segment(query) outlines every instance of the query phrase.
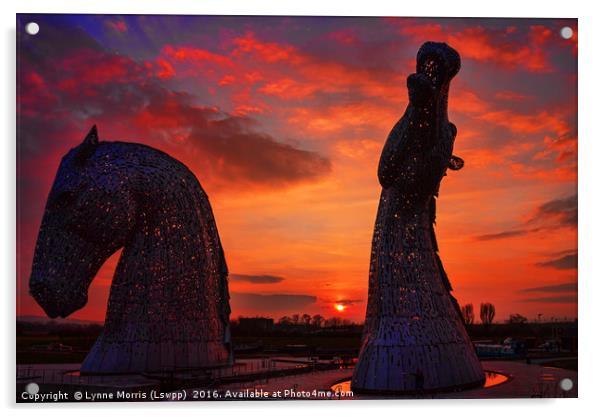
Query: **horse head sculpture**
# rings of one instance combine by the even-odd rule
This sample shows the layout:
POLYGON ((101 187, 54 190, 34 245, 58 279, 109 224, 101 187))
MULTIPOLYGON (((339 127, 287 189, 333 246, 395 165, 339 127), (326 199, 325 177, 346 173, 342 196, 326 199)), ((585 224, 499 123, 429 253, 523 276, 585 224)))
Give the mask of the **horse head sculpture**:
POLYGON ((232 360, 229 329, 229 299, 227 283, 228 272, 216 225, 208 198, 194 175, 181 163, 164 153, 144 145, 120 142, 100 142, 95 125, 83 142, 63 157, 48 199, 35 250, 29 291, 49 317, 65 317, 86 305, 88 288, 103 263, 117 250, 123 249, 112 282, 103 332, 82 364, 82 373, 122 373, 157 372, 182 368, 195 368, 230 364, 232 360))

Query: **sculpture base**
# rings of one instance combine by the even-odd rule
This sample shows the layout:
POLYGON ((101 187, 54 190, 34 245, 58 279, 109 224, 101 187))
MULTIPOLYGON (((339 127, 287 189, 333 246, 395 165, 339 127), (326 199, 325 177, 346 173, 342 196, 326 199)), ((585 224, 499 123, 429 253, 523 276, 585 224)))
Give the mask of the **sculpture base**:
POLYGON ((107 343, 99 339, 95 344, 81 365, 80 374, 85 375, 107 375, 180 372, 231 366, 233 362, 233 355, 223 342, 139 342, 107 343))
POLYGON ((445 387, 441 387, 428 389, 419 389, 398 391, 394 390, 365 389, 352 387, 352 391, 356 394, 376 395, 383 396, 415 395, 427 394, 442 393, 456 392, 483 387, 487 379, 483 378, 482 380, 464 384, 445 387))
POLYGON ((485 375, 481 365, 469 341, 460 340, 452 342, 429 345, 415 345, 409 346, 383 345, 375 341, 364 346, 354 372, 351 386, 353 390, 358 392, 391 393, 433 392, 447 391, 482 385, 485 380, 485 375))

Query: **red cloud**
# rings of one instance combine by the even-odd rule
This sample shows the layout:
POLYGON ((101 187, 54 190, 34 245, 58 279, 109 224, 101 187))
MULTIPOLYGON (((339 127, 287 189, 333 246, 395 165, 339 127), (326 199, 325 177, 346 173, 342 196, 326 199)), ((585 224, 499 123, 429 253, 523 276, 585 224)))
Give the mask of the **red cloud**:
POLYGON ((107 54, 99 55, 98 52, 90 49, 80 50, 73 54, 57 60, 56 67, 59 68, 63 75, 61 78, 63 88, 69 90, 73 80, 78 90, 83 85, 87 86, 102 85, 114 82, 123 83, 127 83, 139 78, 144 75, 144 71, 131 59, 117 54, 107 54))
POLYGON ((127 32, 128 30, 127 24, 123 20, 111 21, 113 20, 108 20, 107 22, 106 20, 106 25, 113 30, 117 32, 122 33, 127 32))
POLYGON ((552 30, 547 27, 540 25, 534 25, 530 27, 529 38, 534 44, 538 46, 542 46, 548 42, 553 34, 552 30))
POLYGON ((495 98, 506 101, 520 102, 532 99, 533 97, 531 96, 516 92, 512 91, 500 91, 495 93, 495 98))
POLYGON ((234 53, 235 56, 241 53, 255 53, 264 61, 270 63, 281 61, 287 61, 293 64, 299 63, 303 60, 294 47, 277 43, 259 41, 252 32, 247 32, 244 36, 234 39, 234 43, 236 46, 234 53))
POLYGON ((25 70, 23 76, 19 79, 18 88, 18 93, 21 93, 31 91, 35 91, 36 95, 30 94, 18 94, 19 98, 19 103, 18 110, 21 115, 29 115, 32 111, 34 115, 38 107, 41 104, 48 107, 56 105, 59 97, 54 93, 42 76, 42 75, 35 71, 31 70, 25 70))
MULTIPOLYGON (((404 23, 399 30, 401 34, 422 41, 429 39, 443 41, 456 48, 462 57, 500 65, 510 68, 523 67, 532 72, 550 72, 551 68, 541 44, 550 36, 540 27, 531 28, 530 38, 531 42, 521 42, 508 38, 516 31, 495 31, 478 26, 459 29, 439 24, 412 24, 408 25, 404 23)), ((397 20, 388 19, 393 23, 397 20)))
POLYGON ((333 32, 332 32, 327 35, 328 38, 333 40, 341 44, 346 45, 352 45, 357 44, 359 40, 357 34, 351 29, 345 29, 333 32))
POLYGON ((483 114, 478 118, 492 123, 506 127, 514 132, 521 133, 535 133, 548 131, 555 132, 560 138, 571 131, 569 126, 560 114, 553 114, 546 110, 542 110, 536 113, 524 114, 515 113, 509 110, 491 111, 483 114))
POLYGON ((318 90, 318 86, 309 84, 310 83, 299 82, 290 78, 283 78, 266 84, 258 90, 264 94, 276 96, 284 100, 291 99, 299 99, 306 98, 314 94, 318 90))
MULTIPOLYGON (((22 120, 20 134, 34 141, 47 140, 55 135, 65 138, 80 136, 83 129, 89 124, 98 123, 108 137, 127 138, 140 138, 149 144, 164 149, 203 173, 203 177, 232 185, 263 187, 284 187, 301 182, 319 179, 330 171, 330 161, 316 152, 301 149, 279 141, 270 135, 257 130, 256 122, 240 115, 262 111, 261 107, 239 104, 235 115, 223 112, 214 107, 196 105, 191 95, 169 89, 160 82, 175 75, 175 69, 163 56, 154 61, 138 62, 126 56, 88 48, 81 48, 64 54, 48 51, 53 60, 38 62, 39 72, 20 72, 19 78, 24 80, 19 90, 19 114, 30 118, 22 120), (48 101, 39 101, 40 91, 48 91, 48 101), (47 105, 53 96, 55 105, 47 105)), ((179 48, 167 47, 162 50, 166 56, 181 60, 202 60, 229 66, 231 59, 197 48, 179 48)), ((63 150, 68 149, 63 140, 51 145, 63 150)), ((224 80, 234 81, 233 76, 224 80)), ((24 60, 24 69, 29 67, 24 60)))
POLYGON ((544 139, 545 149, 537 153, 534 157, 535 160, 544 160, 554 156, 555 154, 555 160, 560 163, 568 161, 574 161, 577 155, 577 136, 565 135, 564 137, 554 138, 547 136, 544 139))
MULTIPOLYGON (((249 31, 243 36, 233 40, 234 50, 228 55, 236 64, 236 68, 244 68, 244 76, 236 76, 236 80, 244 79, 250 69, 261 76, 253 77, 253 81, 262 82, 254 91, 286 101, 295 101, 301 104, 293 108, 289 106, 279 109, 289 124, 297 126, 299 131, 316 138, 330 138, 333 134, 384 135, 399 115, 390 103, 394 102, 402 106, 406 99, 404 74, 351 66, 313 55, 287 44, 262 41, 249 31), (317 99, 317 95, 322 93, 353 94, 354 100, 349 102, 325 103, 317 99)), ((562 150, 549 149, 549 144, 540 142, 537 136, 544 133, 559 137, 565 135, 571 130, 562 113, 545 109, 522 112, 512 109, 496 108, 493 102, 482 97, 478 92, 461 87, 450 96, 452 112, 495 126, 502 126, 523 136, 511 139, 503 157, 498 149, 495 154, 498 159, 484 158, 491 162, 502 163, 520 178, 535 174, 531 168, 512 160, 536 151, 537 146, 543 146, 546 155, 558 154, 557 163, 570 162, 571 145, 567 144, 562 150)), ((498 51, 493 40, 499 33, 490 33, 481 28, 469 28, 461 32, 462 36, 479 35, 483 38, 466 47, 478 50, 486 40, 489 50, 481 50, 479 56, 473 51, 471 56, 484 60, 493 59, 498 51)), ((253 98, 249 89, 245 87, 235 94, 236 113, 245 114, 250 111, 263 111, 261 102, 253 98)), ((521 46, 518 52, 509 51, 494 58, 510 65, 519 56, 527 56, 530 47, 521 46)), ((530 29, 532 44, 543 45, 551 35, 545 28, 535 27, 530 29)), ((528 96, 508 91, 503 91, 495 94, 496 98, 507 101, 527 100, 528 96)), ((432 36, 442 31, 441 25, 429 25, 422 29, 432 36)), ((572 177, 570 167, 552 168, 563 178, 572 177)), ((552 172, 539 167, 537 176, 542 178, 552 172)), ((538 68, 537 61, 529 61, 530 69, 538 68)), ((223 76, 221 84, 226 80, 231 84, 229 76, 223 76)), ((479 136, 491 134, 487 131, 479 131, 479 136)))
POLYGON ((219 85, 222 86, 230 85, 230 84, 234 83, 235 79, 236 78, 232 75, 226 75, 219 81, 219 85))
POLYGON ((176 47, 168 45, 162 49, 163 54, 178 61, 187 61, 195 63, 210 63, 222 66, 231 66, 233 65, 232 61, 228 57, 205 50, 205 49, 189 47, 176 47))
POLYGON ((368 96, 377 97, 391 97, 402 92, 405 85, 405 77, 393 71, 371 70, 346 65, 334 60, 327 60, 301 51, 296 47, 282 43, 261 41, 252 32, 248 32, 243 36, 234 38, 232 42, 234 48, 228 56, 247 72, 249 68, 261 68, 261 73, 255 71, 246 73, 247 76, 260 74, 251 80, 267 79, 271 80, 258 89, 264 94, 272 95, 284 100, 307 98, 314 96, 317 92, 332 93, 343 93, 355 91, 368 96), (249 55, 254 59, 249 61, 249 55))
MULTIPOLYGON (((398 71, 377 69, 343 64, 336 60, 317 56, 285 43, 263 41, 251 32, 231 40, 232 49, 222 55, 233 63, 233 67, 223 68, 211 77, 220 86, 231 85, 233 113, 239 115, 263 112, 267 105, 253 94, 258 93, 285 101, 293 101, 295 106, 286 105, 276 110, 288 124, 297 126, 298 131, 315 138, 329 139, 333 134, 360 135, 384 135, 399 116, 406 98, 405 75, 398 71), (324 102, 318 97, 322 94, 341 94, 354 99, 343 102, 324 102)), ((489 129, 502 126, 519 135, 509 139, 507 151, 501 160, 499 148, 496 152, 497 159, 483 158, 492 163, 501 163, 517 176, 534 175, 533 170, 514 160, 536 152, 538 146, 543 148, 537 154, 541 160, 557 154, 556 162, 571 165, 571 145, 566 145, 562 150, 554 149, 537 137, 544 134, 560 137, 571 130, 563 114, 546 108, 520 111, 509 108, 499 108, 479 92, 461 87, 450 96, 450 108, 456 116, 461 115, 481 122, 477 137, 488 137, 492 135, 489 129)), ((525 64, 530 69, 543 70, 542 56, 533 58, 530 53, 550 40, 551 32, 544 27, 529 28, 530 40, 526 46, 514 43, 504 37, 516 31, 491 32, 481 28, 467 28, 451 35, 466 49, 469 56, 482 61, 500 63, 506 67, 525 64), (460 42, 461 37, 473 37, 472 41, 460 42), (521 59, 528 56, 532 60, 525 63, 521 59)), ((528 96, 508 91, 494 93, 497 99, 511 102, 525 100, 528 96)), ((419 30, 435 38, 443 33, 442 25, 424 25, 419 30)), ((538 167, 538 177, 549 175, 552 171, 538 167)), ((562 179, 571 176, 570 168, 563 168, 562 179)), ((488 146, 500 139, 490 139, 479 146, 488 146)), ((459 124, 460 132, 468 132, 463 126, 459 124)), ((472 147, 478 144, 471 140, 472 147)))
POLYGON ((169 62, 164 59, 160 58, 158 58, 156 62, 159 68, 158 72, 156 74, 158 78, 162 79, 166 79, 174 77, 176 73, 173 67, 169 62))

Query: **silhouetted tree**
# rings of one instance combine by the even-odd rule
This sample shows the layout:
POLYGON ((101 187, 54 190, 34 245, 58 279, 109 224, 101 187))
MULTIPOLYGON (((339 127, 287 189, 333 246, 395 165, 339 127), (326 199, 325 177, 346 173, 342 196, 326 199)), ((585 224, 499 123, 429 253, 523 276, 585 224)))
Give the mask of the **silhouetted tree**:
POLYGON ((312 325, 317 328, 321 328, 324 321, 324 317, 318 314, 312 317, 312 325))
POLYGON ((527 322, 528 320, 525 316, 521 316, 523 315, 516 313, 518 314, 512 314, 509 316, 508 323, 513 324, 523 324, 527 322))
POLYGON ((298 325, 300 322, 300 315, 298 314, 293 314, 291 318, 294 325, 298 325))
POLYGON ((291 325, 292 321, 292 319, 288 316, 283 316, 278 320, 278 324, 280 325, 287 326, 291 325))
POLYGON ((310 315, 305 313, 305 314, 302 315, 301 319, 303 323, 307 327, 309 327, 311 322, 311 317, 310 315))
POLYGON ((470 304, 472 303, 464 305, 461 309, 462 315, 465 323, 466 325, 470 325, 474 323, 474 308, 472 304, 470 304))
POLYGON ((330 318, 325 320, 324 325, 324 327, 334 327, 334 328, 338 327, 342 324, 342 320, 338 317, 332 317, 330 318))
POLYGON ((485 303, 481 303, 480 308, 480 317, 481 321, 485 327, 489 327, 489 326, 493 321, 495 314, 495 308, 493 304, 487 302, 485 303))

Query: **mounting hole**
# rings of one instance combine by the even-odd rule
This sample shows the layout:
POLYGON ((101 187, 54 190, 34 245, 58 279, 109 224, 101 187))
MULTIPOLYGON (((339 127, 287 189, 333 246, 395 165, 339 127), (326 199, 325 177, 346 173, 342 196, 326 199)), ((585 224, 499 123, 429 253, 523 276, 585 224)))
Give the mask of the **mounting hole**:
POLYGON ((573 387, 573 381, 569 378, 565 378, 561 380, 559 384, 561 389, 564 391, 570 391, 573 387))
POLYGON ((38 393, 39 391, 39 386, 37 383, 33 382, 32 382, 28 384, 27 384, 25 388, 26 392, 31 395, 34 395, 38 393))
POLYGON ((567 40, 572 38, 573 36, 573 31, 571 27, 565 26, 567 27, 563 27, 560 31, 560 34, 562 38, 567 39, 567 40))
POLYGON ((38 24, 34 22, 30 22, 26 24, 25 29, 26 33, 27 33, 30 35, 35 35, 39 32, 40 28, 38 24))

